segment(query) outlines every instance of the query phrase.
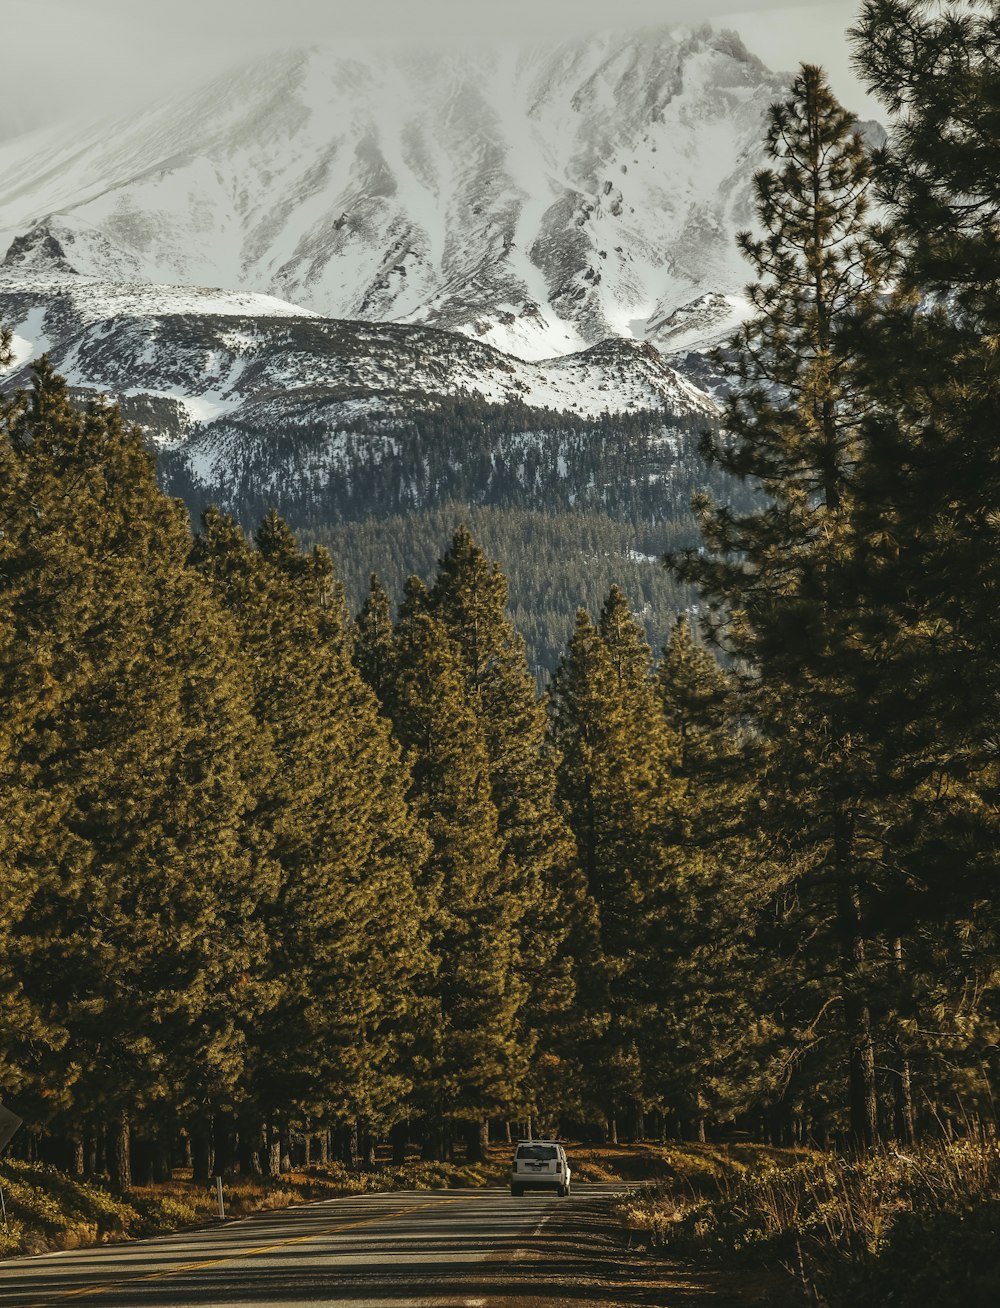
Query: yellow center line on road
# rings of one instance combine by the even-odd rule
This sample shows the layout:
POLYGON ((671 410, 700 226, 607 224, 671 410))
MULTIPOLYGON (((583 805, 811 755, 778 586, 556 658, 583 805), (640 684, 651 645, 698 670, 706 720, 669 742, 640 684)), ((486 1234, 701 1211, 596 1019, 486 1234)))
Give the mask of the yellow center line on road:
POLYGON ((80 1289, 54 1293, 46 1302, 52 1302, 82 1298, 108 1291, 113 1292, 130 1285, 178 1276, 190 1272, 270 1253, 282 1248, 403 1216, 428 1208, 459 1202, 460 1196, 433 1200, 353 1222, 341 1223, 317 1231, 240 1251, 155 1272, 136 1276, 127 1276, 80 1289))

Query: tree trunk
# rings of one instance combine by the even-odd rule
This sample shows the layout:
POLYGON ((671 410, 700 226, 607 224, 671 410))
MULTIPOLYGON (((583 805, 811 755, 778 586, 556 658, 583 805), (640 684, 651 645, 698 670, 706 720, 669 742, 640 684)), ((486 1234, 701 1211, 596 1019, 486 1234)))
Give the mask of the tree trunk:
POLYGON ((98 1133, 95 1131, 87 1134, 85 1145, 85 1175, 94 1177, 99 1171, 99 1146, 98 1133))
POLYGON ((643 1105, 638 1100, 634 1100, 632 1117, 631 1130, 632 1142, 638 1142, 645 1138, 646 1131, 645 1112, 643 1105))
POLYGON ((151 1142, 147 1139, 137 1136, 131 1140, 131 1165, 133 1177, 133 1183, 138 1186, 148 1186, 154 1183, 153 1151, 151 1142))
MULTIPOLYGON (((894 1066, 894 1133, 897 1140, 904 1145, 912 1145, 916 1137, 910 1063, 903 1036, 897 1020, 893 1042, 894 1066)), ((893 964, 898 992, 902 993, 904 972, 902 939, 897 936, 893 942, 893 964)))
POLYGON ((211 1119, 207 1115, 193 1123, 190 1130, 192 1161, 192 1178, 195 1183, 208 1185, 212 1176, 213 1155, 211 1129, 211 1119))
POLYGON ((874 1046, 870 1010, 862 989, 862 976, 865 960, 865 943, 861 933, 861 898, 859 886, 849 880, 852 849, 852 834, 848 818, 841 810, 834 817, 834 852, 840 883, 838 910, 838 930, 840 941, 843 1009, 849 1050, 848 1099, 850 1122, 849 1130, 852 1147, 861 1153, 872 1148, 878 1138, 878 1112, 874 1046))
POLYGON ((238 1128, 237 1156, 241 1175, 261 1175, 263 1171, 263 1159, 265 1155, 264 1131, 260 1121, 254 1117, 245 1116, 240 1118, 238 1128))
POLYGON ((408 1123, 404 1122, 395 1123, 390 1132, 390 1141, 392 1153, 392 1166, 399 1167, 404 1166, 406 1159, 406 1148, 408 1133, 408 1123))
POLYGON ((153 1182, 157 1184, 162 1184, 172 1180, 172 1167, 171 1144, 170 1138, 164 1131, 157 1134, 151 1145, 153 1182))
POLYGON ((895 1051, 897 1065, 895 1074, 894 1095, 894 1132, 897 1140, 904 1145, 913 1145, 916 1138, 915 1120, 909 1059, 897 1041, 895 1051))
POLYGON ((619 1141, 618 1136, 618 1129, 617 1118, 614 1116, 609 1116, 607 1123, 607 1144, 618 1146, 619 1141))
POLYGON ((109 1157, 110 1187, 115 1194, 123 1194, 132 1189, 130 1124, 127 1116, 123 1115, 114 1120, 109 1129, 109 1157))
POLYGON ((363 1166, 371 1171, 376 1165, 376 1138, 365 1119, 359 1119, 356 1125, 358 1140, 359 1155, 363 1166))
POLYGON ((469 1123, 467 1133, 467 1160, 471 1163, 484 1163, 488 1157, 489 1135, 489 1121, 484 1119, 477 1122, 469 1123))
POLYGON ((83 1137, 75 1134, 70 1140, 71 1156, 71 1169, 73 1176, 82 1177, 85 1173, 85 1151, 83 1137))
POLYGON ((356 1121, 342 1129, 342 1148, 341 1153, 344 1164, 352 1169, 357 1169, 359 1160, 359 1150, 358 1125, 356 1121))
POLYGON ((849 1071, 850 1138, 853 1149, 864 1152, 872 1148, 878 1137, 878 1117, 874 1047, 871 1034, 870 1015, 867 1005, 859 1004, 849 1016, 851 1045, 849 1071))
POLYGON ((272 1123, 268 1123, 266 1130, 266 1168, 267 1174, 273 1177, 279 1176, 281 1171, 281 1141, 279 1129, 272 1123))

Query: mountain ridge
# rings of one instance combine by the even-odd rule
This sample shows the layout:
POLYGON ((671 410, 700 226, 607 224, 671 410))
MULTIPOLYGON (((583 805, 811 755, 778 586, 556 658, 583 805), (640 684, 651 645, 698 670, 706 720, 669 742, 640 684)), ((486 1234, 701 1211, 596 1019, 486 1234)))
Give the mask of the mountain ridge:
POLYGON ((529 360, 574 353, 611 335, 655 342, 675 311, 709 294, 720 306, 739 295, 744 275, 731 237, 751 219, 750 175, 761 157, 764 116, 782 84, 734 35, 706 27, 595 35, 554 45, 372 56, 359 47, 344 55, 321 47, 280 52, 114 126, 84 129, 68 142, 46 135, 0 144, 0 231, 7 237, 6 267, 39 273, 85 274, 111 281, 217 286, 271 295, 332 318, 411 322, 457 331, 529 360))

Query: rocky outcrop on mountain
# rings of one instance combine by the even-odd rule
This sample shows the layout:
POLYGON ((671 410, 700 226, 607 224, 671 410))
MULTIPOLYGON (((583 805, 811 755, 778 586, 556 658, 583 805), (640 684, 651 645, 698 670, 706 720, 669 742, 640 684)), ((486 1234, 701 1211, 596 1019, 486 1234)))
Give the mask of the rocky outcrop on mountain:
POLYGON ((0 233, 7 269, 38 274, 77 274, 107 281, 218 287, 270 295, 330 318, 415 324, 457 331, 526 360, 575 353, 608 337, 651 341, 684 350, 726 327, 745 276, 732 236, 751 221, 750 178, 760 159, 764 116, 782 85, 733 35, 702 28, 600 34, 550 47, 412 53, 318 48, 283 52, 119 123, 69 133, 52 131, 0 144, 0 233))
MULTIPOLYGON (((74 276, 39 276, 7 270, 0 275, 0 320, 13 328, 14 362, 0 377, 6 391, 29 382, 31 360, 45 352, 81 400, 103 393, 141 425, 188 503, 222 498, 234 508, 268 494, 282 503, 282 485, 307 480, 314 491, 296 496, 296 511, 307 516, 313 502, 331 504, 328 486, 350 468, 350 512, 360 513, 383 498, 380 481, 392 482, 390 467, 416 461, 425 469, 409 493, 393 500, 394 509, 436 501, 443 485, 473 500, 496 487, 499 464, 534 465, 543 446, 557 482, 572 459, 579 470, 572 493, 563 484, 557 493, 580 498, 609 458, 578 450, 590 429, 612 450, 640 428, 624 419, 641 417, 642 440, 660 446, 659 428, 711 419, 717 410, 713 400, 674 369, 651 344, 612 338, 578 353, 541 361, 523 361, 459 334, 416 325, 328 319, 263 295, 111 283, 74 276)), ((648 470, 634 451, 625 456, 630 479, 647 480, 648 470)))

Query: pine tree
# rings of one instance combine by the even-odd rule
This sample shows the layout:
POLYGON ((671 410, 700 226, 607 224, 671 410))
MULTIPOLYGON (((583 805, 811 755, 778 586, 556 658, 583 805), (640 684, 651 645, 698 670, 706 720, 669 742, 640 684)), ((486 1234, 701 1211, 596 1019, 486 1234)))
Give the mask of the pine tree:
POLYGON ((553 731, 561 756, 558 786, 576 836, 589 887, 600 913, 601 953, 591 985, 601 979, 610 1022, 603 1031, 598 1025, 592 1057, 598 1098, 615 1135, 620 1112, 631 1107, 634 1122, 643 1108, 662 1101, 662 1084, 652 1084, 648 1045, 651 1031, 670 1019, 662 1010, 673 908, 677 889, 678 793, 674 775, 676 745, 660 712, 652 672, 652 654, 621 590, 612 588, 597 628, 584 610, 579 613, 575 635, 553 683, 553 731))
MULTIPOLYGON (((786 103, 773 106, 766 146, 774 164, 754 178, 763 237, 742 234, 738 242, 759 277, 748 291, 756 312, 733 341, 735 390, 726 410, 721 439, 702 442, 708 458, 739 478, 756 480, 769 498, 766 507, 743 514, 702 501, 702 522, 709 555, 688 554, 672 561, 679 574, 699 584, 708 598, 710 628, 745 670, 744 687, 760 739, 765 826, 792 884, 819 922, 835 912, 840 1004, 848 1050, 851 1133, 859 1144, 871 1143, 877 1133, 871 944, 866 920, 876 871, 868 841, 880 787, 867 743, 865 711, 855 684, 865 657, 859 630, 851 509, 865 399, 846 319, 873 312, 895 262, 892 243, 867 233, 871 164, 850 115, 836 102, 820 69, 803 65, 786 103)), ((826 972, 832 962, 814 945, 816 970, 826 972)), ((802 932, 815 932, 813 916, 802 932)))
POLYGON ((877 159, 880 199, 905 256, 893 294, 875 320, 860 322, 856 338, 868 357, 864 377, 868 401, 855 524, 865 549, 858 584, 872 594, 866 637, 878 653, 877 671, 862 688, 898 798, 883 827, 886 856, 896 870, 894 892, 875 907, 890 943, 897 1032, 892 1053, 897 1069, 897 1120, 911 1118, 907 1049, 916 1049, 925 1067, 958 1078, 965 1103, 983 1102, 995 1092, 978 1063, 985 1004, 968 1004, 969 956, 947 944, 958 938, 978 941, 977 977, 984 975, 984 958, 996 959, 994 899, 997 779, 995 742, 1000 720, 1000 691, 994 637, 996 599, 1000 591, 996 544, 1000 480, 995 432, 1000 393, 995 336, 1000 322, 996 103, 1000 33, 996 3, 937 5, 883 0, 865 4, 853 38, 859 71, 893 116, 892 137, 877 159))
POLYGON ((670 926, 670 999, 663 1004, 664 1017, 648 1055, 663 1083, 672 1087, 685 1116, 696 1119, 709 1115, 720 1121, 747 1113, 769 1089, 761 1076, 761 1012, 766 1011, 755 980, 759 969, 749 925, 753 920, 753 900, 737 871, 751 862, 753 842, 745 817, 752 804, 752 767, 736 681, 695 638, 686 615, 676 619, 657 671, 657 692, 665 719, 677 746, 673 775, 678 787, 679 836, 676 857, 681 868, 670 926))
POLYGON ((161 496, 138 432, 124 428, 118 410, 95 404, 80 412, 70 403, 65 384, 44 360, 35 365, 33 388, 8 411, 3 458, 12 474, 5 499, 4 604, 13 619, 3 650, 4 726, 10 728, 3 763, 13 794, 30 782, 36 817, 13 857, 15 880, 27 873, 24 912, 8 943, 23 993, 62 1035, 63 1076, 49 1079, 59 1090, 36 1108, 36 1120, 66 1125, 71 1096, 74 1128, 106 1126, 113 1140, 114 1181, 128 1187, 130 1130, 213 1095, 232 1093, 243 1066, 229 999, 261 946, 257 906, 268 891, 267 859, 245 852, 245 821, 256 800, 251 715, 239 678, 233 633, 202 582, 186 566, 190 537, 181 506, 161 496))
POLYGON ((533 1049, 519 1022, 527 991, 517 972, 521 943, 518 910, 505 889, 500 865, 497 810, 492 798, 488 748, 475 703, 468 692, 460 653, 442 623, 430 612, 427 592, 415 578, 408 585, 396 632, 396 657, 389 700, 394 730, 405 748, 412 770, 412 799, 427 828, 432 848, 424 869, 421 889, 429 908, 429 945, 437 961, 436 978, 428 989, 429 1008, 415 1062, 421 1077, 415 1100, 429 1128, 428 1150, 438 1153, 443 1146, 441 1134, 452 1120, 474 1124, 518 1105, 533 1049))
MULTIPOLYGON (((992 165, 999 153, 994 120, 1000 38, 994 4, 963 5, 943 12, 924 2, 865 4, 854 38, 859 69, 898 120, 892 144, 878 156, 881 197, 907 256, 895 293, 875 323, 864 323, 858 337, 870 356, 865 376, 871 409, 865 425, 864 494, 856 517, 868 554, 864 579, 880 601, 871 618, 874 637, 895 666, 893 684, 875 699, 886 730, 915 773, 937 774, 956 787, 954 819, 966 804, 961 785, 990 764, 1000 693, 993 634, 997 578, 995 532, 1000 480, 994 431, 1000 394, 995 338, 1000 322, 1000 242, 997 235, 1000 195, 992 165), (908 57, 889 86, 887 62, 903 51, 908 57), (907 706, 914 685, 921 689, 920 720, 907 706)), ((975 895, 976 875, 967 881, 951 859, 935 878, 942 892, 947 879, 958 900, 975 895)))
POLYGON ((479 717, 488 754, 491 798, 497 811, 500 882, 509 904, 510 918, 524 944, 516 966, 531 994, 521 1017, 526 1045, 545 1044, 534 1064, 539 1073, 534 1097, 550 1116, 574 1082, 572 1071, 563 1065, 566 1042, 557 1033, 566 1026, 574 991, 573 970, 588 964, 579 954, 592 946, 593 905, 588 904, 571 833, 555 802, 555 763, 546 741, 547 717, 527 664, 523 639, 514 628, 507 611, 508 585, 500 566, 489 561, 466 527, 458 528, 440 564, 428 602, 460 652, 469 699, 479 717))
MULTIPOLYGON (((726 762, 735 759, 739 740, 739 705, 737 688, 733 678, 722 669, 710 650, 696 640, 687 616, 682 614, 675 620, 657 671, 657 683, 661 706, 668 725, 677 738, 680 753, 679 768, 690 788, 710 789, 712 781, 724 771, 726 762)), ((705 793, 698 796, 699 810, 709 797, 705 793)))
POLYGON ((388 696, 394 657, 394 636, 390 599, 377 574, 372 574, 368 595, 356 621, 354 644, 354 660, 364 680, 374 693, 380 704, 385 704, 388 696))
MULTIPOLYGON (((0 877, 5 888, 0 905, 0 1096, 7 1099, 39 1084, 46 1059, 54 1058, 67 1035, 56 1014, 48 1014, 25 992, 12 946, 33 899, 48 879, 50 867, 60 859, 62 806, 36 784, 38 772, 20 742, 35 735, 61 692, 74 685, 75 661, 58 657, 54 631, 42 624, 37 636, 37 658, 25 658, 24 642, 17 637, 25 606, 37 607, 45 589, 38 572, 51 562, 36 548, 32 523, 25 510, 34 498, 41 503, 45 487, 33 486, 30 470, 11 445, 6 424, 11 409, 5 404, 5 429, 0 440, 0 482, 5 490, 0 506, 0 759, 0 877)), ((10 362, 10 333, 0 333, 0 362, 10 362)))
POLYGON ((425 838, 405 800, 408 775, 374 699, 349 660, 348 626, 341 593, 325 550, 302 555, 285 523, 273 512, 261 523, 254 550, 232 520, 212 511, 206 514, 194 558, 236 621, 249 668, 259 730, 270 741, 276 763, 267 778, 256 817, 279 865, 279 889, 268 919, 267 976, 276 996, 274 1007, 257 1029, 251 1096, 265 1124, 353 1125, 360 1118, 375 1126, 389 1127, 402 1111, 409 1085, 397 1075, 398 1044, 417 978, 429 962, 421 940, 423 912, 412 880, 425 855, 425 838))

